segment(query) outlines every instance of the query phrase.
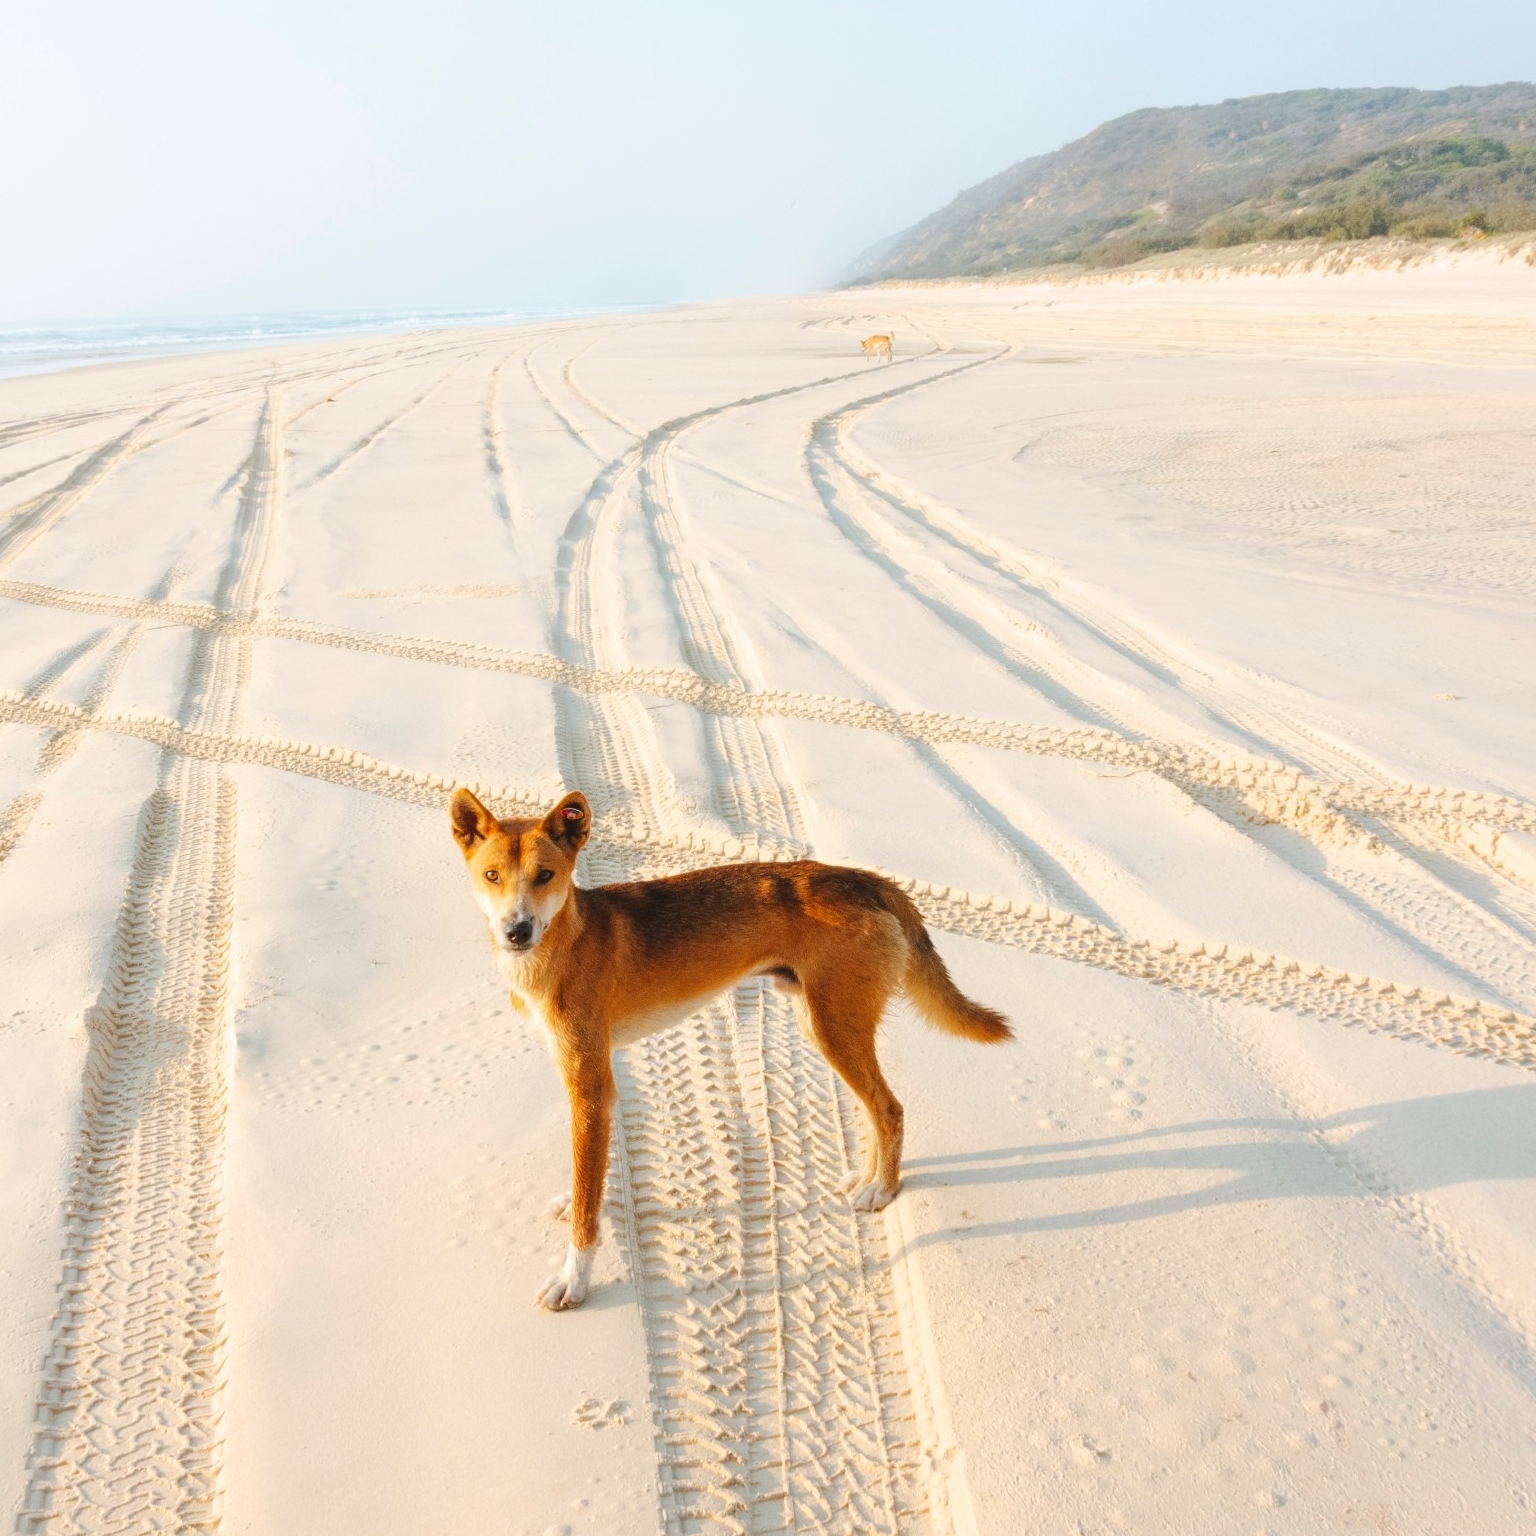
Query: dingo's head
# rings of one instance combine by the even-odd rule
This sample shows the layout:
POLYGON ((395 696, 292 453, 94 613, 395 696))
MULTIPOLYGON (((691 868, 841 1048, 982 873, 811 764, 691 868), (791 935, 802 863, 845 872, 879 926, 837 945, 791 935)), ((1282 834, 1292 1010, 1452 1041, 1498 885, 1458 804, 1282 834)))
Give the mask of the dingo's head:
POLYGON ((589 836, 591 821, 588 803, 578 791, 567 795, 541 819, 497 820, 469 790, 461 788, 454 793, 450 807, 453 835, 466 859, 477 902, 486 916, 494 944, 507 954, 526 954, 537 946, 569 897, 577 854, 589 836))

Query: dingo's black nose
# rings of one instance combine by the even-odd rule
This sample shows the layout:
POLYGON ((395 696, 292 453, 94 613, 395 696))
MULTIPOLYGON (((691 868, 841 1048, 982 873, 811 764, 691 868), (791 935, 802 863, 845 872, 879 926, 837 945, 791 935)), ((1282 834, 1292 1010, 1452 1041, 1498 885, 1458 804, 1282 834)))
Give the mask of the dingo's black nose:
POLYGON ((533 939, 534 925, 532 918, 525 918, 507 926, 506 932, 509 942, 520 947, 525 946, 533 939))

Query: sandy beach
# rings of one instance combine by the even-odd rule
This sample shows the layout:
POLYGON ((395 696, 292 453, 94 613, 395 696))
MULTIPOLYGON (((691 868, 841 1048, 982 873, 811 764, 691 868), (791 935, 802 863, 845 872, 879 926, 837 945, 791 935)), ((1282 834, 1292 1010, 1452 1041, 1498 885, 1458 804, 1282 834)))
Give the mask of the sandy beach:
POLYGON ((1385 271, 891 288, 99 366, 0 383, 0 1402, 6 1504, 20 1532, 214 1530, 246 1536, 630 1536, 1529 1532, 1536 1493, 1536 268, 1502 250, 1385 271), (754 983, 618 1058, 622 1102, 594 1294, 566 1316, 532 1306, 565 1241, 543 1207, 567 1182, 566 1104, 538 1028, 508 1008, 445 816, 456 783, 518 815, 580 787, 596 812, 588 884, 730 861, 811 856, 886 870, 914 895, 963 989, 1012 1016, 1019 1042, 992 1050, 941 1037, 896 1011, 881 1048, 907 1112, 908 1183, 888 1212, 856 1217, 835 1191, 860 1134, 850 1103, 777 995, 754 983), (859 338, 891 329, 895 361, 866 362, 859 338))

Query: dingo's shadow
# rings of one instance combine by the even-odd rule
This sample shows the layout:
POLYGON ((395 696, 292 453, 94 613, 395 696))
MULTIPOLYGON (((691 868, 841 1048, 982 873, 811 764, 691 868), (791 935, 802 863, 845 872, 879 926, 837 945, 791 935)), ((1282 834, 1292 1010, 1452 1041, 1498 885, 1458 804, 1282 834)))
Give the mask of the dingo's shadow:
POLYGON ((940 1229, 916 1236, 910 1245, 918 1248, 946 1240, 1074 1230, 1153 1219, 1203 1207, 1258 1200, 1306 1197, 1352 1198, 1367 1194, 1416 1192, 1468 1182, 1536 1179, 1536 1083, 1371 1105, 1318 1119, 1219 1119, 1147 1128, 1107 1137, 907 1160, 906 1188, 914 1190, 1048 1181, 1158 1171, 1208 1176, 1199 1188, 1099 1206, 940 1229), (1170 1138, 1222 1137, 1193 1145, 1163 1146, 1170 1138))

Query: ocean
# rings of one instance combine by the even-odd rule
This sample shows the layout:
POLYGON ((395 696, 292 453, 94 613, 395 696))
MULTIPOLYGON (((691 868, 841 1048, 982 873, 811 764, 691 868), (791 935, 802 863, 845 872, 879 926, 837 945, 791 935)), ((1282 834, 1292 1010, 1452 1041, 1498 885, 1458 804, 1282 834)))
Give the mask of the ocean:
POLYGON ((559 310, 449 310, 303 311, 217 316, 0 324, 0 376, 46 372, 98 362, 196 352, 226 350, 304 340, 401 333, 444 328, 508 325, 653 310, 663 306, 646 303, 559 310))

